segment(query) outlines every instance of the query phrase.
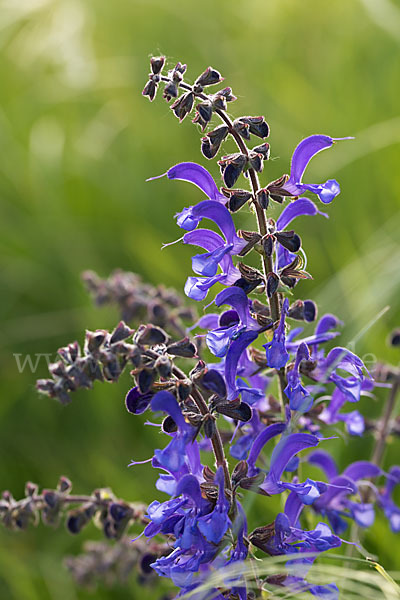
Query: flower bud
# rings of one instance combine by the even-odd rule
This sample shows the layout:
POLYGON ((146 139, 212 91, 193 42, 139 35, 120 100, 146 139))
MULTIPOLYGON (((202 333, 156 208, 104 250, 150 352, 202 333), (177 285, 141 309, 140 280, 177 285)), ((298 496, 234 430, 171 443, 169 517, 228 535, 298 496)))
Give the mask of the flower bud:
POLYGON ((161 56, 159 57, 152 57, 150 61, 151 65, 151 69, 153 74, 159 74, 162 70, 164 66, 165 62, 165 56, 161 56))
POLYGON ((266 289, 268 297, 270 298, 276 293, 279 286, 280 279, 279 278, 276 274, 271 272, 272 273, 268 273, 267 278, 267 282, 266 289))
POLYGON ((269 199, 270 195, 268 190, 265 188, 258 190, 256 197, 257 202, 262 209, 265 210, 268 208, 269 204, 269 199))
POLYGON ((261 138, 265 138, 269 136, 269 127, 265 120, 263 116, 255 117, 245 116, 247 117, 241 117, 240 120, 249 125, 250 134, 251 133, 261 138))
POLYGON ((153 101, 155 97, 157 90, 157 85, 153 80, 149 80, 146 84, 142 92, 142 95, 149 98, 150 101, 153 101))
POLYGON ((195 84, 203 87, 216 84, 224 80, 220 73, 211 67, 209 67, 196 79, 195 84))
POLYGON ((169 354, 186 358, 194 358, 197 354, 197 349, 194 343, 187 337, 186 337, 181 340, 171 344, 167 346, 166 351, 169 354))
POLYGON ((283 232, 275 232, 275 236, 277 240, 283 247, 287 249, 291 252, 296 252, 300 249, 301 245, 301 238, 293 231, 287 231, 283 232))

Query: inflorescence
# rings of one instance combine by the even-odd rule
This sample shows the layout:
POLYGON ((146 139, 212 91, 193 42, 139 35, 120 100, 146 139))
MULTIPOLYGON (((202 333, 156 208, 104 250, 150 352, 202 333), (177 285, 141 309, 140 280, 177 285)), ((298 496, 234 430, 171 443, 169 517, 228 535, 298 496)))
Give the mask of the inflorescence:
MULTIPOLYGON (((400 532, 400 509, 393 500, 393 490, 400 481, 400 467, 381 468, 386 437, 398 428, 393 412, 400 379, 398 369, 378 366, 370 373, 356 353, 334 343, 341 322, 332 314, 319 315, 314 300, 292 299, 300 281, 310 279, 302 241, 291 225, 299 216, 327 216, 306 193, 328 206, 341 192, 337 180, 307 184, 302 179, 311 157, 345 139, 315 134, 301 141, 292 155, 290 173, 262 186, 258 179, 270 157, 269 126, 263 116, 244 116, 231 120, 226 107, 236 99, 229 86, 210 94, 207 89, 222 82, 221 74, 209 66, 192 85, 185 82, 186 65, 179 63, 164 75, 165 57, 151 58, 151 73, 142 94, 152 101, 163 84, 163 96, 180 122, 194 112, 193 122, 202 130, 201 151, 206 160, 217 157, 226 139, 233 138, 238 150, 218 159, 223 185, 220 189, 203 165, 186 161, 171 167, 162 176, 195 184, 206 198, 176 214, 177 226, 185 231, 180 241, 204 250, 192 256, 192 271, 184 287, 185 295, 198 302, 208 297, 213 308, 198 319, 174 291, 144 285, 135 275, 116 272, 106 281, 89 271, 83 277, 97 304, 116 303, 123 317, 134 329, 122 322, 112 331, 87 332, 83 351, 76 342, 59 351, 60 360, 50 367, 52 379, 38 381, 38 390, 66 403, 75 389, 92 386, 95 380, 115 381, 128 364, 135 382, 125 399, 127 412, 137 415, 152 410, 169 442, 155 451, 150 464, 159 474, 156 489, 170 498, 164 501, 154 500, 143 513, 126 504, 95 493, 68 517, 67 526, 85 524, 100 510, 105 528, 122 535, 130 521, 141 521, 154 554, 146 569, 171 580, 179 590, 178 596, 191 592, 197 599, 248 600, 280 587, 297 592, 310 592, 314 597, 335 600, 340 595, 336 583, 318 585, 307 582, 307 574, 320 553, 341 546, 351 521, 363 530, 373 524, 376 508, 383 510, 393 532, 400 532), (375 429, 376 439, 371 459, 355 461, 341 471, 324 445, 341 423, 350 437, 375 429), (273 495, 284 495, 283 510, 271 521, 249 530, 244 500, 248 494, 258 494, 263 502, 273 495), (354 407, 362 395, 371 394, 377 386, 389 387, 389 397, 376 427, 354 407), (287 556, 286 567, 274 576, 250 578, 242 576, 241 565, 264 556, 287 556), (232 215, 245 207, 256 217, 253 231, 237 229, 232 215), (212 572, 237 565, 237 574, 216 587, 204 587, 212 572), (301 463, 320 469, 321 480, 301 477, 301 463), (260 269, 245 263, 245 256, 257 252, 260 269), (270 203, 283 206, 278 219, 269 218, 270 203), (314 327, 312 333, 303 334, 303 326, 290 327, 294 322, 314 327), (203 220, 212 222, 214 229, 203 228, 203 220), (124 527, 117 528, 122 513, 124 527), (242 175, 244 185, 235 188, 242 175)), ((41 511, 44 520, 51 511, 72 500, 65 491, 44 492, 39 496, 36 488, 19 504, 7 495, 1 505, 5 525, 24 526, 41 511)), ((79 580, 89 579, 104 550, 90 547, 90 557, 70 563, 79 580)), ((149 549, 138 539, 134 559, 149 549)), ((399 346, 399 331, 392 333, 391 345, 399 346)))

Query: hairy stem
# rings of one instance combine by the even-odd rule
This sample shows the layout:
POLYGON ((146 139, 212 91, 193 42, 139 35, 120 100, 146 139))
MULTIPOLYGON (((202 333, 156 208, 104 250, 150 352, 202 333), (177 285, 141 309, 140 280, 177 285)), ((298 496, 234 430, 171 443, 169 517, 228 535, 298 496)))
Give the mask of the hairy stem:
MULTIPOLYGON (((216 467, 222 466, 224 471, 225 487, 230 490, 232 489, 231 480, 228 464, 225 455, 221 436, 217 426, 211 439, 216 467)), ((195 386, 194 386, 191 393, 192 398, 196 404, 202 416, 211 415, 210 411, 204 398, 199 389, 195 386)), ((180 369, 173 364, 172 373, 178 379, 183 380, 188 379, 186 374, 180 369)), ((158 354, 151 350, 147 350, 145 354, 152 358, 157 358, 158 354)))

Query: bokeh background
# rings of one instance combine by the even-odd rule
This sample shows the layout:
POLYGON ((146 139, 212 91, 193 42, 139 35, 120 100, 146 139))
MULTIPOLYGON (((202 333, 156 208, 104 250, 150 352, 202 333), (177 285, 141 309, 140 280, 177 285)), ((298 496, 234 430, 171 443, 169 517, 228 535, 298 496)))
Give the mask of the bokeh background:
MULTIPOLYGON (((151 55, 165 53, 171 66, 179 60, 188 64, 187 79, 193 81, 209 64, 221 71, 239 99, 231 108, 233 115, 264 114, 270 124, 272 157, 262 177, 265 183, 287 171, 292 150, 301 138, 314 133, 357 137, 317 156, 307 171, 307 182, 336 177, 343 192, 328 209, 331 220, 302 218, 298 223, 314 280, 299 285, 298 296, 317 298, 321 311, 335 312, 345 323, 342 343, 354 341, 357 352, 371 362, 378 358, 398 364, 398 354, 385 343, 388 332, 399 323, 400 135, 399 94, 400 1, 396 0, 338 0, 328 3, 317 0, 253 0, 185 2, 177 0, 1 0, 0 5, 0 196, 1 316, 0 487, 21 498, 27 479, 51 488, 61 473, 71 477, 76 492, 85 493, 101 486, 110 486, 120 498, 153 501, 155 476, 146 467, 126 468, 129 460, 148 458, 159 438, 143 428, 144 419, 127 414, 122 401, 131 379, 126 374, 117 385, 98 384, 92 392, 77 393, 71 405, 65 408, 35 392, 35 378, 47 376, 45 361, 40 361, 36 372, 18 370, 14 354, 53 353, 72 339, 82 340, 85 328, 113 328, 119 317, 113 308, 94 309, 79 277, 83 269, 94 269, 104 277, 117 267, 140 273, 149 283, 164 283, 181 289, 190 271, 190 250, 177 245, 160 252, 161 244, 180 237, 172 215, 202 198, 200 191, 186 183, 163 180, 145 184, 146 179, 185 159, 206 163, 199 151, 199 134, 188 119, 180 126, 160 96, 152 105, 141 96, 151 55)), ((133 577, 126 587, 98 588, 95 594, 77 588, 61 563, 66 554, 78 554, 85 538, 101 539, 101 533, 91 526, 79 539, 41 527, 19 535, 0 529, 0 599, 5 600, 62 600, 158 597, 152 588, 139 589, 133 577)), ((363 544, 387 569, 399 569, 399 538, 390 533, 386 521, 380 516, 363 544)), ((338 440, 335 449, 338 460, 369 455, 373 440, 338 440)), ((362 409, 371 415, 379 412, 379 399, 364 399, 362 409)), ((388 464, 396 460, 400 446, 394 442, 387 451, 388 464)), ((249 213, 239 220, 243 229, 252 225, 249 213)), ((264 508, 256 503, 255 513, 267 519, 264 508)), ((206 165, 218 179, 217 165, 206 165)))

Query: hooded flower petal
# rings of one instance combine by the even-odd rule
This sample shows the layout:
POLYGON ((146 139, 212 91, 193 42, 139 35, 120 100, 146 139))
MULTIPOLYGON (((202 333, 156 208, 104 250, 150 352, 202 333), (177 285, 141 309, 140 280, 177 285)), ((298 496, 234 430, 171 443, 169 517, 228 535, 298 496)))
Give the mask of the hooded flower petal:
POLYGON ((167 175, 168 179, 172 180, 176 179, 186 181, 192 183, 198 187, 212 200, 226 203, 226 197, 220 193, 210 173, 202 166, 196 163, 190 162, 183 162, 172 167, 165 173, 159 176, 153 177, 146 181, 154 180, 167 175))
POLYGON ((205 218, 212 220, 219 228, 225 237, 227 244, 234 244, 233 253, 237 253, 246 245, 246 241, 237 236, 235 226, 231 215, 227 208, 223 205, 211 200, 206 200, 194 206, 185 209, 176 215, 178 226, 188 231, 195 229, 202 219, 205 218))
POLYGON ((240 335, 238 339, 234 340, 230 346, 225 359, 225 379, 228 391, 227 400, 234 400, 238 395, 238 390, 236 386, 236 378, 239 361, 243 353, 246 349, 257 337, 259 333, 252 331, 245 331, 240 335))
POLYGON ((305 170, 309 162, 313 156, 323 150, 332 146, 334 142, 343 139, 352 139, 350 138, 334 138, 324 135, 313 135, 302 140, 296 148, 292 157, 290 178, 283 186, 286 191, 296 196, 307 190, 317 194, 320 199, 323 203, 330 203, 340 192, 340 187, 336 180, 329 180, 323 184, 302 184, 302 178, 305 170))
POLYGON ((278 326, 274 332, 272 341, 264 345, 268 366, 272 368, 279 369, 286 365, 286 364, 289 359, 289 354, 286 349, 285 344, 285 319, 289 306, 289 302, 287 298, 284 301, 282 308, 280 322, 278 326))
POLYGON ((312 201, 307 198, 299 198, 293 202, 289 203, 284 209, 277 220, 276 225, 277 232, 278 231, 284 230, 293 220, 299 216, 305 215, 314 216, 320 214, 328 218, 328 215, 319 211, 316 206, 312 201))

